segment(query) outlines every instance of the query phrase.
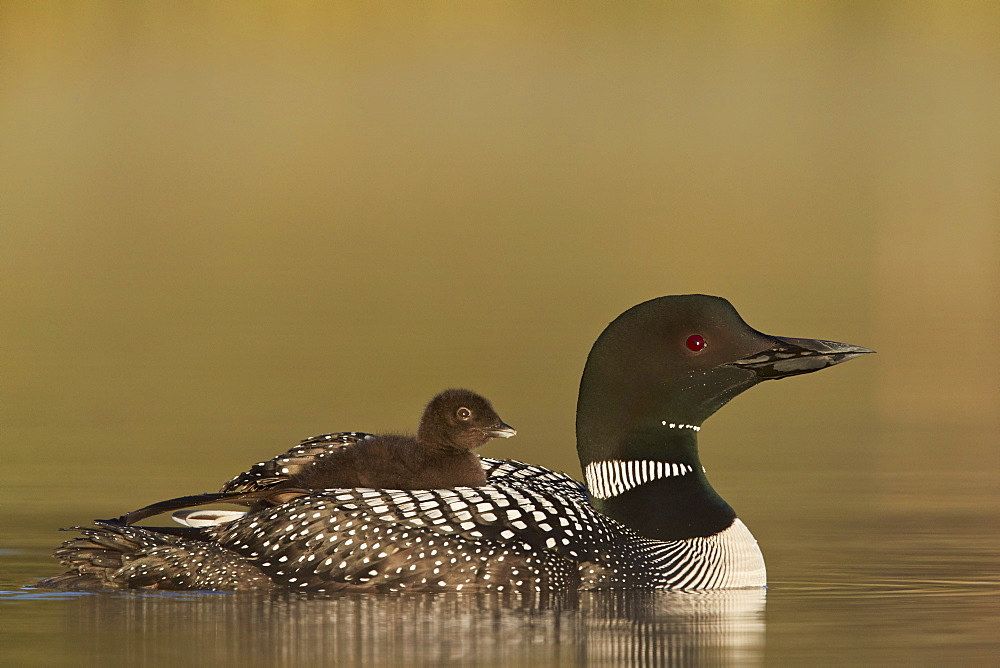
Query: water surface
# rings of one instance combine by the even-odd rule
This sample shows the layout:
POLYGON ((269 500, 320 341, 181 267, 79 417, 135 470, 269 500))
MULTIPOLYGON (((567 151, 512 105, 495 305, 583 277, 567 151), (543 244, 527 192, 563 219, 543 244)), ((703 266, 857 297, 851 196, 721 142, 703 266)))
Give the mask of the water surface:
POLYGON ((6 657, 22 665, 102 664, 155 665, 170 663, 272 665, 653 665, 974 665, 992 661, 999 646, 996 629, 1000 627, 1000 535, 993 520, 1000 505, 993 471, 942 474, 938 472, 883 473, 842 471, 757 474, 739 482, 734 473, 726 476, 727 497, 746 497, 747 505, 772 514, 750 519, 768 561, 770 585, 767 589, 706 592, 576 592, 523 597, 467 594, 343 595, 128 592, 65 594, 25 588, 25 584, 58 570, 46 552, 60 536, 39 526, 4 527, 14 543, 0 554, 0 628, 6 657), (783 511, 765 500, 777 496, 795 506, 783 511))

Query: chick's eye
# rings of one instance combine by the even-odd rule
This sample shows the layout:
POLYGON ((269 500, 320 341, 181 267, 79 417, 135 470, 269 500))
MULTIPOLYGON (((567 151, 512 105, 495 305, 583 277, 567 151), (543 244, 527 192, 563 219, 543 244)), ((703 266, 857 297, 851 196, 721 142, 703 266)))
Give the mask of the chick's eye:
POLYGON ((686 345, 689 350, 696 352, 700 352, 707 347, 707 342, 704 337, 698 334, 693 334, 687 338, 686 345))
POLYGON ((457 417, 462 420, 467 420, 471 417, 472 413, 468 408, 462 407, 456 411, 457 417))

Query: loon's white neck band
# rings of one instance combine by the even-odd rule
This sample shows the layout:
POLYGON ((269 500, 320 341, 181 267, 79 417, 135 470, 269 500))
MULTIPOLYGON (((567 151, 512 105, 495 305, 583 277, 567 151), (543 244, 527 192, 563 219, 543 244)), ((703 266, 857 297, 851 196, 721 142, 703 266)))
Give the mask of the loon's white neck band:
POLYGON ((600 499, 606 499, 620 494, 639 485, 656 479, 687 475, 694 471, 692 465, 680 463, 670 463, 652 460, 608 460, 589 463, 584 472, 587 486, 591 495, 600 499))

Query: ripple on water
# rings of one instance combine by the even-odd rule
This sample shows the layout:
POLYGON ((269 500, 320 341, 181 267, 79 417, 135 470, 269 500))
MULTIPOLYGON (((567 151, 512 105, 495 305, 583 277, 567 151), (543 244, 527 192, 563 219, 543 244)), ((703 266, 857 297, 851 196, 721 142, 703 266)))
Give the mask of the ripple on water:
POLYGON ((780 594, 794 596, 815 596, 849 598, 887 598, 907 596, 953 597, 958 596, 997 596, 1000 591, 1000 581, 974 579, 884 579, 876 582, 804 582, 784 581, 774 582, 769 585, 769 590, 772 595, 780 594))

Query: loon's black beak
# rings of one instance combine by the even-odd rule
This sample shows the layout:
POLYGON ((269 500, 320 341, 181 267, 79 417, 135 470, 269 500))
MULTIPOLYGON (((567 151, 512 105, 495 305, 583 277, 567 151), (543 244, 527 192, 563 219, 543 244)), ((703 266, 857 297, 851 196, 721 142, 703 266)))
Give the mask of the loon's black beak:
POLYGON ((750 370, 761 380, 782 378, 817 371, 855 358, 863 354, 876 352, 870 349, 855 345, 823 340, 777 337, 773 337, 777 343, 774 347, 724 365, 725 366, 750 370))
POLYGON ((505 423, 501 421, 497 424, 484 430, 485 434, 493 438, 508 438, 517 434, 516 430, 505 423))

